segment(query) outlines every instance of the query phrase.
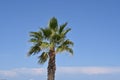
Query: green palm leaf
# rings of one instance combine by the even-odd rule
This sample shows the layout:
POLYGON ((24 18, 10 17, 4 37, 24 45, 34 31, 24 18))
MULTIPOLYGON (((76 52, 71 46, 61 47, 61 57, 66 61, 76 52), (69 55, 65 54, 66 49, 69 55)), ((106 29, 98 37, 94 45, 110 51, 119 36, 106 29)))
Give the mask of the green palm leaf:
POLYGON ((50 35, 51 37, 52 31, 48 28, 42 28, 40 29, 42 32, 43 36, 45 39, 49 39, 50 35))
POLYGON ((58 23, 56 18, 54 16, 52 19, 51 17, 49 24, 49 28, 55 31, 58 29, 58 23))
POLYGON ((39 59, 38 63, 42 64, 46 62, 48 58, 48 53, 47 52, 43 52, 38 58, 39 59))
POLYGON ((32 37, 36 39, 41 40, 42 38, 42 33, 40 32, 30 32, 30 37, 32 37))
POLYGON ((67 25, 67 22, 65 23, 64 24, 60 26, 59 33, 60 35, 62 33, 64 29, 67 25))
POLYGON ((33 53, 33 55, 37 54, 41 51, 41 47, 40 49, 39 45, 35 44, 37 45, 32 46, 28 53, 28 56, 32 55, 33 53))
POLYGON ((48 49, 49 47, 49 43, 47 42, 42 42, 40 46, 42 50, 43 49, 48 49))
POLYGON ((63 32, 65 36, 71 29, 72 28, 70 28, 67 29, 63 32))
POLYGON ((73 46, 74 45, 73 42, 68 39, 66 41, 65 39, 65 43, 64 41, 62 45, 73 46))

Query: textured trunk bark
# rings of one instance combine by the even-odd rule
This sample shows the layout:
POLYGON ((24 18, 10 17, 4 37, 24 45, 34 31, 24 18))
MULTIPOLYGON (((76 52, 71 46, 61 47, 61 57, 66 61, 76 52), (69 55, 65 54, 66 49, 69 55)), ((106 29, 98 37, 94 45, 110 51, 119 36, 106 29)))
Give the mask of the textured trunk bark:
POLYGON ((55 55, 54 51, 51 50, 49 54, 50 59, 49 57, 48 68, 48 79, 46 80, 55 80, 55 74, 56 68, 55 59, 55 55))

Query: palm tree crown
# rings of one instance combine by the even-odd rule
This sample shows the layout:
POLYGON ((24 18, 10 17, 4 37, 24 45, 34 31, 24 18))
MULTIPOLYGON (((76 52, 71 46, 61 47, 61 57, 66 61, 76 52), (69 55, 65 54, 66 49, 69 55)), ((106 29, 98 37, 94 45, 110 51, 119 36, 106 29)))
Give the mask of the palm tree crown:
POLYGON ((57 19, 54 17, 50 19, 48 27, 44 28, 39 28, 41 29, 37 32, 30 32, 30 36, 31 36, 30 42, 34 43, 33 44, 33 45, 30 50, 29 49, 28 56, 29 56, 33 54, 34 55, 39 53, 40 51, 41 53, 40 57, 39 55, 39 61, 37 61, 41 64, 42 64, 47 61, 47 60, 49 57, 49 51, 53 49, 55 49, 55 55, 58 53, 60 53, 64 51, 66 51, 72 54, 73 54, 73 50, 72 50, 71 46, 73 46, 73 42, 68 39, 66 39, 66 34, 72 29, 70 28, 66 28, 67 24, 68 23, 65 23, 59 26, 58 25, 57 19))

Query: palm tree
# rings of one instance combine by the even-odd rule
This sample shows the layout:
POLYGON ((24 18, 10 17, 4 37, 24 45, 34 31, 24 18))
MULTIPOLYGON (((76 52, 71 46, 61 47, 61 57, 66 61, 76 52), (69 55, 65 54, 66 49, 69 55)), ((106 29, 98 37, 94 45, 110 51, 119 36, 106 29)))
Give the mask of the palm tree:
POLYGON ((33 44, 33 45, 30 49, 28 53, 28 56, 33 55, 40 53, 41 53, 38 58, 39 60, 37 61, 41 64, 44 64, 48 59, 48 69, 47 67, 48 73, 47 80, 55 80, 55 75, 56 67, 55 60, 56 54, 60 53, 65 51, 71 53, 69 54, 73 54, 72 45, 73 47, 73 42, 68 39, 66 39, 66 34, 72 29, 70 28, 66 28, 67 24, 68 23, 65 23, 59 26, 56 18, 54 17, 52 18, 51 18, 49 22, 48 27, 44 28, 40 28, 40 30, 36 32, 30 32, 30 42, 34 43, 33 44))

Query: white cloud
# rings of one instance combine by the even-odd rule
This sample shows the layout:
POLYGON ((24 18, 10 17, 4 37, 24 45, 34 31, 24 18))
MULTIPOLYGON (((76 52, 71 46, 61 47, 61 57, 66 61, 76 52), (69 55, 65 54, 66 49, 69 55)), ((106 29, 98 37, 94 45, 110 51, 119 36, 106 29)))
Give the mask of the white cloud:
POLYGON ((104 74, 109 74, 120 73, 120 67, 61 67, 61 69, 60 67, 58 71, 62 73, 76 74, 86 74, 91 75, 104 74))
POLYGON ((46 70, 43 68, 17 68, 19 69, 6 70, 0 70, 0 75, 8 77, 15 77, 23 75, 36 76, 40 75, 44 75, 46 70))
POLYGON ((17 76, 17 73, 13 71, 8 71, 10 70, 6 71, 8 70, 0 70, 0 75, 9 77, 13 77, 17 76))
POLYGON ((18 69, 14 69, 13 71, 17 72, 19 74, 23 74, 34 75, 35 76, 44 74, 46 70, 43 68, 20 68, 18 69))
MULTIPOLYGON (((115 73, 120 74, 120 67, 57 67, 57 72, 55 73, 61 74, 65 73, 66 74, 83 74, 92 75, 107 74, 117 74, 115 73)), ((5 70, 0 70, 0 76, 11 77, 15 77, 19 76, 19 77, 23 75, 28 76, 35 76, 46 75, 47 71, 46 68, 17 68, 19 69, 5 70)))

